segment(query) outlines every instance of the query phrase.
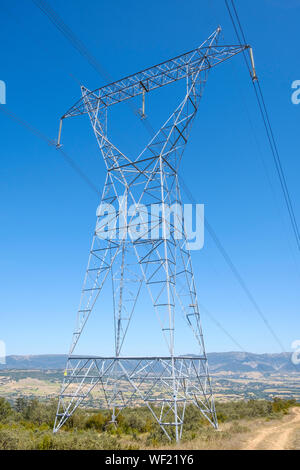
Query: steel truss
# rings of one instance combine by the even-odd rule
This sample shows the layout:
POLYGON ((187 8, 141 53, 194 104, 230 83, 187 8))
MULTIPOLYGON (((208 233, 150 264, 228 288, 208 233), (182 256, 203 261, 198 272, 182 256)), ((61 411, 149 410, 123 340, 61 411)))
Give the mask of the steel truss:
POLYGON ((89 399, 96 386, 99 391, 97 397, 98 406, 112 409, 112 421, 116 422, 117 416, 125 406, 142 405, 147 406, 167 437, 179 440, 182 434, 186 404, 193 403, 216 429, 217 421, 204 344, 191 257, 187 245, 184 218, 175 214, 178 223, 170 218, 166 208, 175 204, 181 208, 181 199, 177 172, 199 104, 210 68, 245 50, 248 46, 217 46, 219 27, 199 48, 168 61, 92 92, 82 87, 82 99, 65 114, 63 118, 88 113, 107 171, 98 218, 92 244, 68 361, 62 386, 54 428, 56 433, 83 401, 89 399), (107 137, 107 113, 109 106, 183 78, 187 79, 184 99, 142 152, 133 160, 120 151, 107 137), (146 285, 159 321, 167 350, 167 357, 121 357, 122 349, 142 286, 146 285), (115 340, 115 356, 110 358, 100 357, 83 357, 74 355, 74 349, 107 279, 111 278, 113 305, 115 340), (175 332, 175 317, 182 314, 193 334, 199 353, 195 356, 179 356, 175 354, 174 342, 175 332), (123 216, 127 208, 135 204, 139 212, 139 231, 137 236, 133 236, 132 228, 136 214, 131 216, 130 220, 123 216), (153 206, 159 208, 152 217, 151 227, 148 222, 148 209, 153 206), (104 231, 108 218, 113 237, 104 236, 104 231), (109 211, 114 204, 118 204, 118 211, 109 211))
POLYGON ((125 407, 134 404, 138 406, 147 406, 155 420, 160 425, 166 436, 170 437, 171 433, 169 429, 173 427, 178 433, 177 439, 181 437, 183 428, 185 410, 188 403, 195 404, 212 424, 216 427, 216 417, 212 407, 213 398, 208 378, 207 362, 205 357, 188 356, 182 357, 141 357, 137 358, 119 357, 85 357, 75 356, 68 359, 67 376, 60 396, 61 408, 57 416, 62 426, 82 401, 90 396, 92 391, 98 386, 98 393, 94 395, 99 407, 113 409, 112 422, 117 422, 118 416, 125 407), (177 383, 176 392, 176 402, 173 396, 173 387, 174 377, 177 383))

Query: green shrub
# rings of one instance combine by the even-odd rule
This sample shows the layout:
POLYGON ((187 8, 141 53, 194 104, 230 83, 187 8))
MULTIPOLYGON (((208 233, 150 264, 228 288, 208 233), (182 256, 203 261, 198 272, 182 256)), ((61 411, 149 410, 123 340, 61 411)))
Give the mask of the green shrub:
POLYGON ((40 450, 52 450, 54 447, 53 437, 47 434, 42 438, 42 439, 37 445, 37 449, 40 450))
MULTIPOLYGON (((13 409, 5 399, 0 399, 0 449, 68 450, 73 449, 101 450, 136 449, 147 446, 158 447, 169 443, 169 441, 146 407, 124 409, 117 417, 117 425, 111 424, 111 413, 107 411, 79 409, 75 412, 57 434, 52 435, 52 428, 57 406, 57 401, 43 402, 37 400, 21 399, 17 400, 13 409)), ((185 442, 198 438, 205 443, 231 437, 235 433, 240 433, 248 430, 238 421, 244 419, 263 418, 270 419, 288 412, 289 407, 298 405, 294 400, 284 400, 277 398, 272 401, 262 400, 235 401, 223 403, 217 402, 216 407, 217 416, 220 423, 225 422, 231 423, 223 433, 216 433, 209 423, 194 405, 187 405, 185 412, 185 423, 182 437, 185 442)), ((168 431, 174 436, 174 429, 168 427, 168 431)), ((179 405, 178 411, 180 415, 183 410, 179 405)), ((154 409, 155 414, 159 413, 159 409, 154 409)), ((172 416, 167 416, 165 420, 172 419, 172 416)))
POLYGON ((282 412, 286 413, 291 406, 295 406, 296 402, 296 400, 285 400, 278 398, 274 398, 272 405, 272 410, 274 413, 278 413, 282 412))
POLYGON ((101 413, 97 413, 88 418, 85 424, 86 429, 94 429, 98 431, 104 431, 106 426, 107 426, 108 422, 107 418, 101 413))
POLYGON ((18 449, 18 439, 15 435, 14 437, 11 432, 6 430, 0 430, 0 449, 3 450, 11 450, 18 449))
POLYGON ((251 419, 259 417, 265 417, 269 416, 272 412, 272 403, 265 400, 254 400, 244 401, 240 400, 240 401, 229 402, 223 403, 216 403, 216 407, 217 415, 221 418, 220 422, 230 421, 242 419, 251 419))

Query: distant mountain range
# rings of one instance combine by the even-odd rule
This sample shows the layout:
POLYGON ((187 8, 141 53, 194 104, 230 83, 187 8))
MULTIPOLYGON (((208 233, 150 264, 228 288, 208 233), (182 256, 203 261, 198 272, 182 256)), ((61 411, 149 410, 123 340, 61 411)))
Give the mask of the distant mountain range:
POLYGON ((269 373, 279 373, 300 372, 300 366, 295 366, 291 360, 291 353, 269 354, 268 353, 262 354, 258 354, 243 352, 227 352, 223 353, 209 353, 208 355, 209 367, 211 372, 247 372, 256 371, 264 374, 269 373))
MULTIPOLYGON (((226 352, 222 353, 209 353, 208 356, 210 370, 212 374, 218 372, 231 372, 236 373, 256 371, 263 374, 276 373, 281 373, 300 372, 300 366, 295 366, 291 361, 291 353, 271 354, 258 354, 242 352, 226 352)), ((67 355, 33 355, 23 356, 11 355, 6 358, 6 364, 0 364, 0 370, 9 369, 20 369, 24 370, 33 369, 39 370, 62 369, 65 367, 67 355)))
POLYGON ((66 364, 67 356, 65 355, 12 355, 6 357, 6 364, 0 364, 0 370, 9 369, 20 369, 24 370, 29 369, 45 370, 54 369, 64 369, 66 364))

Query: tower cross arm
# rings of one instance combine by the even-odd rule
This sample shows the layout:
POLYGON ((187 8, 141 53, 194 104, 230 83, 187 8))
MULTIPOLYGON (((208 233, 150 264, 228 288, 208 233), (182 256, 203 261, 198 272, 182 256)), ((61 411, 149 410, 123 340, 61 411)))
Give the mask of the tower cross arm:
POLYGON ((206 41, 203 45, 191 51, 124 78, 92 91, 85 90, 84 96, 64 114, 62 118, 77 116, 87 113, 86 104, 87 99, 89 103, 89 111, 95 111, 100 108, 104 108, 129 99, 134 97, 180 80, 197 72, 210 69, 242 52, 250 46, 246 45, 227 45, 219 46, 214 43, 206 41))

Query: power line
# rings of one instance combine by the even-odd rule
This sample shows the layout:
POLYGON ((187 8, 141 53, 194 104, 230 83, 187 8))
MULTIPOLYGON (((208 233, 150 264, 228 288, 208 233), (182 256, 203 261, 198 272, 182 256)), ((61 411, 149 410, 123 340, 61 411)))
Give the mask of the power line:
MULTIPOLYGON (((266 318, 254 296, 250 290, 242 276, 233 262, 230 256, 225 248, 214 230, 206 218, 205 219, 205 227, 207 230, 215 245, 224 259, 229 268, 252 305, 260 317, 275 340, 282 350, 285 353, 285 348, 266 318)), ((184 181, 179 177, 182 186, 190 201, 194 204, 197 204, 194 198, 190 191, 186 186, 184 181)))
MULTIPOLYGON (((45 0, 32 0, 35 5, 45 14, 54 25, 65 37, 78 52, 85 58, 98 74, 108 82, 112 82, 113 80, 111 76, 101 65, 97 60, 89 51, 85 45, 75 34, 71 29, 45 0)), ((156 133, 149 121, 145 117, 141 121, 152 137, 156 133)), ((127 105, 131 108, 135 115, 139 116, 139 111, 137 107, 130 101, 126 101, 127 105)))
MULTIPOLYGON (((8 109, 6 105, 4 106, 0 106, 0 110, 9 117, 37 137, 45 142, 49 146, 56 149, 56 142, 48 137, 43 133, 24 120, 20 118, 14 113, 8 109)), ((69 154, 65 152, 62 148, 58 148, 58 150, 64 159, 68 164, 87 185, 95 192, 100 196, 100 194, 97 188, 94 184, 85 174, 69 154)))
MULTIPOLYGON (((277 144, 270 120, 268 111, 261 87, 257 76, 256 79, 252 81, 256 98, 262 118, 265 129, 272 154, 275 166, 280 182, 281 187, 287 208, 290 220, 295 237, 298 248, 300 251, 300 233, 291 198, 284 172, 277 144)), ((242 44, 240 35, 237 28, 239 28, 243 41, 247 44, 244 32, 233 0, 230 1, 233 9, 233 15, 229 5, 228 0, 224 0, 231 20, 239 43, 242 44), (235 16, 237 23, 235 23, 234 16, 235 16)), ((249 60, 243 50, 243 54, 246 65, 251 76, 251 68, 249 64, 249 60)))
MULTIPOLYGON (((248 119, 250 129, 252 133, 253 141, 256 147, 264 173, 270 189, 270 193, 273 198, 273 203, 282 224, 285 228, 285 236, 289 231, 289 227, 286 220, 283 216, 283 212, 279 204, 278 195, 275 190, 274 181, 272 181, 266 162, 265 156, 262 150, 257 136, 255 130, 249 110, 246 103, 245 96, 243 95, 243 91, 241 87, 238 78, 236 81, 236 85, 239 89, 239 93, 243 107, 248 119)), ((295 268, 300 279, 299 259, 294 252, 293 247, 291 241, 289 237, 287 237, 287 243, 291 258, 295 266, 295 268)), ((233 74, 236 76, 238 75, 235 73, 233 74)), ((235 68, 234 64, 231 65, 235 68)))
POLYGON ((198 302, 201 309, 201 312, 204 312, 218 327, 241 351, 246 352, 245 350, 233 336, 228 332, 212 314, 210 311, 208 311, 206 307, 202 304, 198 302))
POLYGON ((72 45, 90 64, 98 73, 108 81, 111 81, 111 78, 95 58, 88 50, 84 43, 78 39, 70 28, 66 25, 62 19, 50 6, 45 0, 32 0, 35 5, 43 12, 56 27, 67 39, 72 45))
MULTIPOLYGON (((38 129, 30 124, 19 117, 5 106, 6 107, 0 107, 0 110, 10 118, 21 126, 53 148, 56 147, 56 142, 49 138, 43 133, 38 129)), ((69 165, 93 191, 95 193, 99 196, 100 194, 93 182, 89 179, 70 156, 64 151, 60 148, 58 149, 65 160, 69 165)), ((234 338, 208 310, 208 309, 201 304, 201 309, 207 314, 223 333, 225 333, 230 340, 243 351, 244 350, 240 345, 234 338)))

